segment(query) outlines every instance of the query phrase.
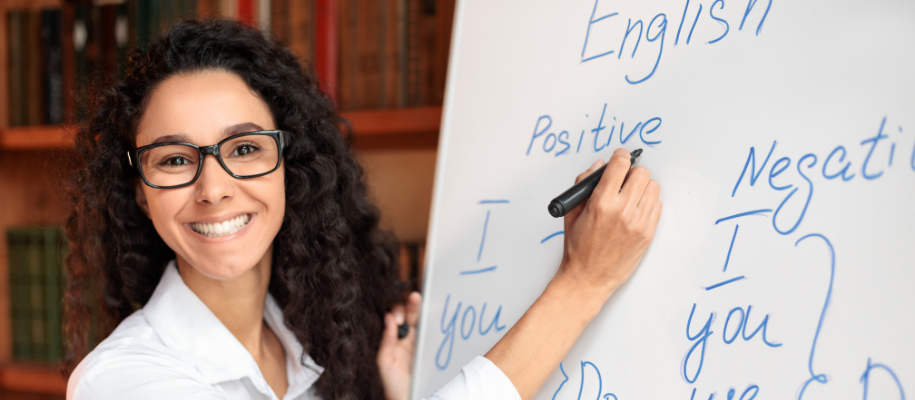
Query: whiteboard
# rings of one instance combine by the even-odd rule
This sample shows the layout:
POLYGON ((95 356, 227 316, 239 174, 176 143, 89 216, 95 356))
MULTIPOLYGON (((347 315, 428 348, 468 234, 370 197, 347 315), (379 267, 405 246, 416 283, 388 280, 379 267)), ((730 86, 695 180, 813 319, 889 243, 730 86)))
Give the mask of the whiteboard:
POLYGON ((915 233, 915 1, 662 0, 618 1, 475 0, 458 2, 437 166, 412 398, 426 397, 452 379, 473 356, 485 354, 526 311, 554 275, 562 255, 562 221, 548 215, 547 204, 598 158, 608 158, 614 148, 646 149, 638 164, 649 168, 662 187, 663 212, 654 241, 632 278, 609 300, 535 398, 542 399, 897 399, 915 396, 915 233))

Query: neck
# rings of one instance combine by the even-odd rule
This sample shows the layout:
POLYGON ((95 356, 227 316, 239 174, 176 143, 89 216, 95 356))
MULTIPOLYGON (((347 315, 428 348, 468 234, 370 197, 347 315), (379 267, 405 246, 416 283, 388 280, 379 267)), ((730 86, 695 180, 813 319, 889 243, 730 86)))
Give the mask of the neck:
POLYGON ((270 277, 271 259, 271 251, 267 251, 264 257, 253 267, 237 278, 230 280, 217 280, 202 274, 181 257, 177 257, 178 270, 185 283, 245 348, 257 359, 262 352, 266 327, 263 318, 263 314, 270 277))

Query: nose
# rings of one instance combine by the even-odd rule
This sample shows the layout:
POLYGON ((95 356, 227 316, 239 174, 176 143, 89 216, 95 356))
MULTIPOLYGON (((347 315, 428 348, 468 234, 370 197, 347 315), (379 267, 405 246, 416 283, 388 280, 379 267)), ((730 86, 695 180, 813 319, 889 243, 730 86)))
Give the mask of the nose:
POLYGON ((231 198, 234 194, 235 187, 233 183, 234 179, 224 170, 215 156, 208 155, 203 158, 203 165, 201 174, 195 184, 197 188, 196 199, 198 203, 208 203, 214 205, 231 198))

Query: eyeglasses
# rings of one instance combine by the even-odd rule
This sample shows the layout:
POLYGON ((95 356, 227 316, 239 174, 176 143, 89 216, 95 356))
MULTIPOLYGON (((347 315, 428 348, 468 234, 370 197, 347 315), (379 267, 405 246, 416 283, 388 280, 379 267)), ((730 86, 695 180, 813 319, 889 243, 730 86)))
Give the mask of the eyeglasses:
POLYGON ((180 188, 194 183, 200 175, 205 156, 209 154, 215 156, 222 167, 230 176, 240 179, 255 178, 269 174, 278 169, 283 151, 289 139, 288 132, 278 130, 241 133, 231 136, 214 145, 202 147, 190 143, 180 142, 166 142, 144 146, 127 153, 129 164, 138 170, 142 179, 146 185, 159 189, 180 188))

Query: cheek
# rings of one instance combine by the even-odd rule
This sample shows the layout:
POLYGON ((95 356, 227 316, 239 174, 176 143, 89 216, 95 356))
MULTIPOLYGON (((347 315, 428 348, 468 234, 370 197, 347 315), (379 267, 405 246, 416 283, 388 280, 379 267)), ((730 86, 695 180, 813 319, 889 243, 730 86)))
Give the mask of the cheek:
POLYGON ((277 230, 282 223, 285 212, 285 182, 284 165, 273 174, 270 175, 274 177, 271 187, 268 203, 268 207, 272 208, 273 214, 274 214, 273 218, 276 218, 277 230))
POLYGON ((171 244, 171 238, 177 234, 177 230, 180 226, 173 223, 179 213, 191 199, 192 191, 185 188, 163 190, 146 188, 146 195, 149 212, 149 216, 159 234, 167 243, 171 244))

